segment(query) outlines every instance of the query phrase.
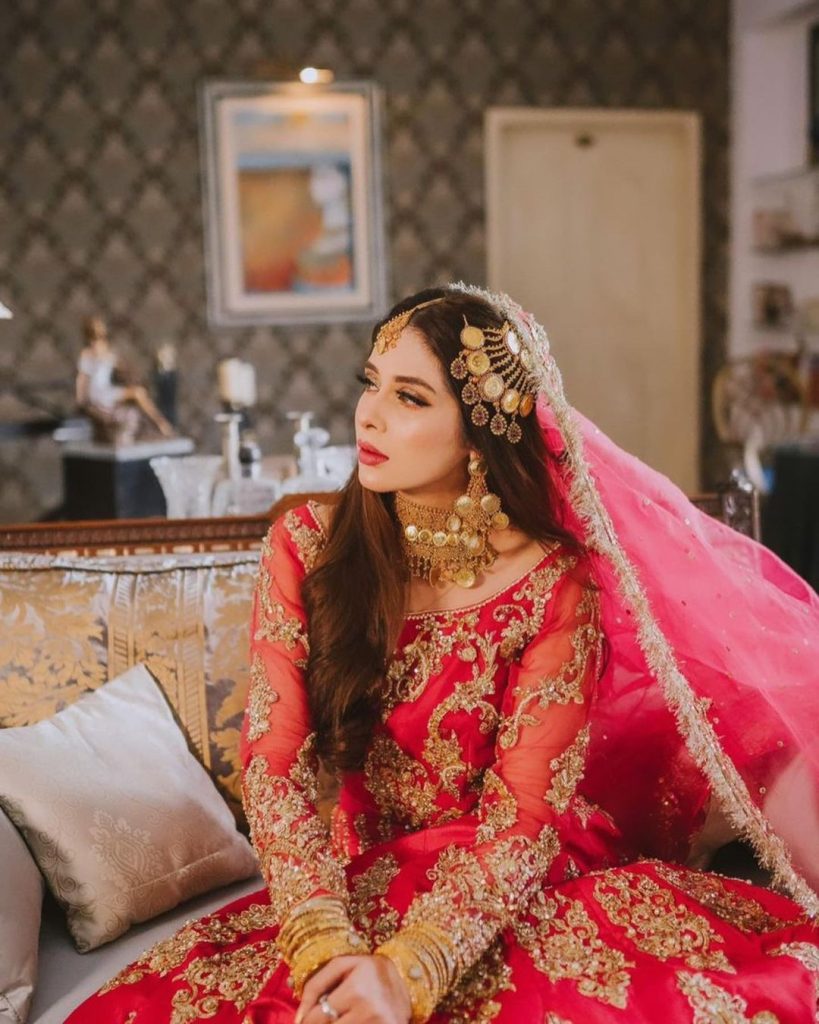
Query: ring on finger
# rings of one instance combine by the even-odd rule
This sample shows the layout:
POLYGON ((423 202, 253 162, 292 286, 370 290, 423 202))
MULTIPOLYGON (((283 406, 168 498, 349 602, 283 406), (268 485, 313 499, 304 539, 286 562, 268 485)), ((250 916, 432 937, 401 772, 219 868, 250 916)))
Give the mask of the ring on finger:
POLYGON ((330 1004, 326 995, 326 993, 319 998, 318 1002, 322 1012, 329 1021, 336 1021, 340 1016, 339 1012, 330 1004))

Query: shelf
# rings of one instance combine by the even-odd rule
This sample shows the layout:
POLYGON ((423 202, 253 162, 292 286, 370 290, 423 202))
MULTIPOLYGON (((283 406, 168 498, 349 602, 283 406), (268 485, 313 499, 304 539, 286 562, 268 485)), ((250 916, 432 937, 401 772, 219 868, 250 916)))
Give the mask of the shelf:
POLYGON ((756 246, 752 247, 752 252, 757 255, 770 256, 776 256, 787 255, 799 252, 819 250, 819 239, 811 239, 804 242, 800 242, 774 247, 764 247, 756 246))
POLYGON ((789 168, 782 171, 750 176, 751 185, 758 186, 795 184, 801 181, 807 182, 813 180, 819 183, 819 165, 789 168))

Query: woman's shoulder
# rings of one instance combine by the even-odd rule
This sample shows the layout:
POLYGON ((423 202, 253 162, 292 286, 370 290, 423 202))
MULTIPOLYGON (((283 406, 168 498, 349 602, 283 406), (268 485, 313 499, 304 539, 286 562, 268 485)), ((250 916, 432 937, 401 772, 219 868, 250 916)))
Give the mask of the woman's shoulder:
POLYGON ((327 510, 333 507, 329 504, 311 500, 285 510, 273 521, 269 530, 266 545, 274 557, 277 549, 288 548, 298 559, 305 571, 309 571, 326 543, 330 518, 327 510))

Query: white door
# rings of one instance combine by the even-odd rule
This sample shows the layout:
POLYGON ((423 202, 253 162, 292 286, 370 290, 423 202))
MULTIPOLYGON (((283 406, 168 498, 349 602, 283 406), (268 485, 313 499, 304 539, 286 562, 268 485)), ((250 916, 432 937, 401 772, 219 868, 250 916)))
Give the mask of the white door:
POLYGON ((488 280, 491 289, 505 291, 544 324, 563 377, 568 400, 622 446, 662 472, 689 493, 698 490, 700 309, 699 288, 700 252, 699 121, 695 113, 497 108, 488 110, 486 129, 487 164, 488 280))

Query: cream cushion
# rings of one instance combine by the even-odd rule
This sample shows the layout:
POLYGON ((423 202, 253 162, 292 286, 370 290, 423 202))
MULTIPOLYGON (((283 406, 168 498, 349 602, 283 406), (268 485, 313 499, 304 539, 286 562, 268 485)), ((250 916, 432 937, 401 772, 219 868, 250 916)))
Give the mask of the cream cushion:
POLYGON ((0 811, 0 869, 2 876, 0 883, 0 1023, 20 1024, 27 1019, 37 973, 38 941, 42 909, 43 889, 42 877, 25 844, 14 826, 4 814, 0 811))
POLYGON ((90 950, 123 934, 133 922, 145 921, 195 895, 253 874, 258 869, 254 853, 204 769, 189 752, 186 741, 152 675, 140 664, 107 685, 50 718, 33 725, 0 730, 0 803, 24 836, 52 892, 66 911, 69 930, 80 952, 90 950))

